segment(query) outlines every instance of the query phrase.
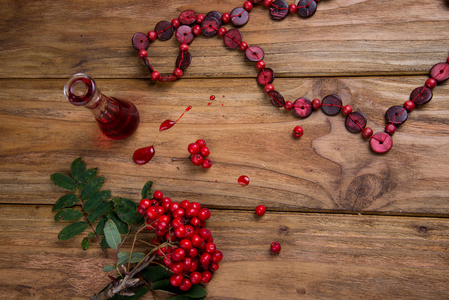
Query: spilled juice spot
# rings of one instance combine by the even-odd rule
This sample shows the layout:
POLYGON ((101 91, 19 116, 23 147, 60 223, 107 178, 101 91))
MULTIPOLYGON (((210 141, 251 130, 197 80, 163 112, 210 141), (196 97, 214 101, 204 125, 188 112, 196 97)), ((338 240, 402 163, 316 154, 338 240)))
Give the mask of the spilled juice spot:
POLYGON ((238 179, 238 183, 242 186, 246 186, 248 185, 250 181, 248 176, 244 175, 240 176, 238 179))

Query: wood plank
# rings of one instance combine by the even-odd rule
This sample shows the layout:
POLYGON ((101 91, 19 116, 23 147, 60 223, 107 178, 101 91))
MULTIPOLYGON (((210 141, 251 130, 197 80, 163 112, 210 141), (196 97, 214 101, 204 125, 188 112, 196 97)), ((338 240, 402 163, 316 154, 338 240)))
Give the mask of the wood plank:
MULTIPOLYGON (((271 19, 266 8, 257 5, 250 14, 250 21, 242 30, 244 38, 249 44, 261 46, 265 50, 267 64, 274 67, 278 76, 319 76, 393 74, 425 74, 435 62, 446 58, 449 47, 449 6, 443 1, 424 0, 420 1, 399 0, 387 4, 373 0, 335 0, 319 2, 317 14, 306 20, 293 15, 280 22, 271 19)), ((37 0, 32 2, 20 0, 5 0, 0 3, 0 64, 2 68, 0 78, 49 78, 64 77, 77 72, 89 73, 97 78, 125 77, 130 78, 149 78, 148 73, 131 45, 131 37, 136 32, 149 32, 160 20, 170 20, 178 16, 183 10, 192 9, 200 13, 207 13, 210 9, 228 13, 234 8, 242 5, 242 0, 235 0, 212 4, 205 0, 165 1, 152 0, 141 2, 129 0, 101 0, 78 3, 66 0, 62 1, 37 0)), ((253 64, 249 63, 239 51, 224 48, 221 38, 198 37, 192 44, 193 63, 185 73, 186 78, 222 77, 248 77, 254 74, 253 64)), ((174 38, 164 43, 158 42, 150 47, 150 60, 159 71, 171 73, 178 50, 178 44, 174 38)))
MULTIPOLYGON (((287 213, 270 212, 258 219, 252 212, 212 210, 212 218, 207 222, 218 248, 226 254, 207 290, 211 298, 253 299, 258 298, 268 299, 297 297, 342 299, 379 298, 424 298, 443 299, 449 296, 447 283, 448 271, 449 224, 447 219, 356 215, 287 213), (283 247, 279 256, 269 254, 269 244, 277 239, 283 247)), ((54 222, 50 206, 40 206, 0 205, 0 297, 5 298, 85 298, 102 289, 109 282, 100 268, 113 262, 112 258, 105 260, 97 247, 84 251, 79 247, 82 236, 62 243, 57 240, 57 234, 65 225, 54 222)))
MULTIPOLYGON (((0 80, 0 87, 0 182, 0 203, 51 204, 63 193, 49 181, 49 174, 56 172, 67 172, 71 161, 81 155, 90 167, 99 167, 101 175, 107 178, 105 188, 112 190, 114 195, 139 199, 140 189, 147 180, 154 180, 155 187, 181 198, 192 197, 211 207, 251 209, 261 203, 272 209, 288 211, 341 211, 404 214, 445 215, 449 213, 447 202, 449 195, 449 159, 446 154, 449 125, 447 120, 449 85, 435 87, 433 101, 409 114, 409 120, 393 135, 394 145, 391 151, 384 155, 375 155, 361 136, 349 133, 344 127, 344 119, 340 116, 328 117, 319 112, 304 120, 299 120, 292 114, 274 108, 253 80, 208 79, 204 80, 184 80, 168 85, 151 85, 145 80, 98 80, 98 86, 108 95, 120 98, 132 99, 141 112, 142 122, 135 135, 124 141, 113 141, 101 136, 91 115, 86 109, 74 107, 65 101, 61 90, 66 80, 0 80), (166 119, 176 119, 188 105, 194 106, 173 129, 161 133, 156 143, 156 157, 148 164, 141 167, 131 161, 134 150, 151 144, 158 132, 159 124, 166 119), (211 149, 214 166, 207 171, 193 166, 188 159, 187 145, 199 138, 206 139, 211 149), (291 129, 300 124, 305 130, 304 136, 298 141, 291 136, 291 129), (237 178, 243 174, 249 175, 251 184, 243 189, 237 183, 237 178), (208 97, 212 94, 217 96, 212 102, 208 97)), ((388 107, 400 104, 406 100, 411 90, 425 81, 425 76, 410 77, 377 77, 321 79, 277 79, 276 84, 287 100, 305 96, 311 99, 337 91, 346 103, 368 115, 368 125, 379 131, 385 126, 384 114, 388 107)))

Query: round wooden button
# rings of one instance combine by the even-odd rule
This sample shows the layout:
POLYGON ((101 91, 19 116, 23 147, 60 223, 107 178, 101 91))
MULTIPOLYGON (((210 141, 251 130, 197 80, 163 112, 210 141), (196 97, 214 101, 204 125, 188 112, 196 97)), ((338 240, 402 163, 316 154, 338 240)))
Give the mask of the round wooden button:
POLYGON ((270 7, 270 13, 273 19, 275 19, 279 20, 284 18, 288 15, 289 11, 289 9, 288 11, 289 6, 287 2, 283 0, 275 0, 270 7))
POLYGON ((190 52, 186 51, 181 51, 181 52, 178 56, 176 62, 176 67, 182 70, 186 69, 190 64, 191 62, 191 57, 192 59, 190 52))
POLYGON ((393 142, 390 135, 384 132, 378 132, 371 137, 370 144, 372 150, 378 153, 384 153, 388 152, 391 148, 393 144, 393 142))
POLYGON ((342 107, 342 102, 340 98, 336 95, 332 94, 327 96, 323 99, 321 103, 322 103, 321 107, 324 113, 328 115, 335 115, 339 113, 341 111, 342 107))
POLYGON ((220 25, 216 28, 218 28, 222 27, 222 17, 221 13, 220 13, 217 11, 211 11, 206 14, 206 17, 213 17, 217 19, 218 21, 218 25, 220 25))
POLYGON ((415 88, 410 95, 410 100, 414 102, 416 105, 420 105, 424 104, 428 102, 432 99, 433 95, 432 91, 429 87, 425 86, 420 87, 416 88, 415 88))
POLYGON ((367 121, 365 115, 359 112, 354 112, 352 113, 351 113, 346 117, 345 126, 347 130, 354 133, 362 131, 366 126, 367 121))
POLYGON ((173 75, 169 74, 170 75, 163 75, 158 78, 158 81, 163 82, 168 82, 175 81, 179 78, 173 75))
POLYGON ((176 31, 176 37, 179 43, 184 43, 189 44, 193 41, 194 37, 194 35, 190 26, 185 25, 181 25, 176 31))
POLYGON ((170 22, 166 21, 161 21, 156 24, 155 28, 154 32, 155 31, 159 40, 164 41, 168 40, 173 36, 174 30, 170 22))
POLYGON ((313 109, 311 101, 306 98, 299 98, 294 102, 293 109, 293 113, 297 116, 301 118, 305 118, 309 116, 312 113, 313 109))
POLYGON ((196 20, 196 12, 192 10, 186 10, 181 13, 178 18, 181 24, 184 25, 189 25, 193 24, 196 20))
POLYGON ((271 84, 273 82, 274 78, 274 71, 270 68, 264 68, 260 70, 257 77, 257 81, 259 85, 264 86, 267 84, 271 84))
POLYGON ((238 7, 234 9, 233 9, 230 15, 231 15, 231 21, 233 24, 233 25, 238 27, 241 26, 245 25, 248 22, 249 18, 249 13, 242 7, 238 7))
POLYGON ((317 5, 315 1, 313 0, 300 0, 298 4, 297 5, 297 13, 302 17, 306 18, 312 16, 316 11, 317 5))
POLYGON ((272 104, 276 107, 284 107, 285 103, 284 97, 278 92, 274 90, 269 92, 268 91, 269 98, 272 104))
POLYGON ((408 116, 408 112, 407 111, 404 107, 400 106, 392 106, 386 111, 385 116, 387 123, 390 123, 396 126, 400 125, 406 121, 408 116))
POLYGON ((201 24, 201 30, 204 35, 209 36, 213 36, 218 33, 219 24, 218 20, 214 17, 210 16, 209 17, 205 17, 205 18, 201 24))
POLYGON ((241 32, 237 29, 229 29, 225 34, 223 38, 225 45, 230 48, 237 48, 243 40, 241 32))
POLYGON ((132 44, 135 49, 139 51, 142 50, 146 50, 149 46, 149 40, 147 35, 141 32, 138 32, 134 34, 132 38, 132 44))
POLYGON ((251 61, 255 61, 255 62, 263 59, 264 57, 264 52, 260 47, 256 46, 250 46, 245 50, 245 54, 247 58, 251 61))
POLYGON ((449 63, 439 63, 435 65, 434 65, 431 70, 430 73, 430 77, 434 78, 438 83, 442 82, 448 79, 449 77, 449 63))

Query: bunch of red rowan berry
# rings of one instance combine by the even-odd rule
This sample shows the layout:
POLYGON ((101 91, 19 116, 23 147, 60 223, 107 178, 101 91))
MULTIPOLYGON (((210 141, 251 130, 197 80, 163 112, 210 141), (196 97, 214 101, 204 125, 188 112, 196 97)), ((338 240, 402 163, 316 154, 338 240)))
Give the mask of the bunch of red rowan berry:
POLYGON ((201 165, 204 169, 208 169, 212 166, 212 162, 211 160, 207 158, 210 154, 210 150, 209 149, 206 145, 206 143, 204 139, 200 139, 193 143, 189 144, 188 147, 188 151, 191 155, 190 159, 192 163, 196 166, 200 166, 201 165))
POLYGON ((189 290, 192 286, 201 282, 208 283, 212 277, 212 273, 219 269, 219 263, 223 257, 223 253, 216 249, 211 232, 205 227, 205 223, 211 216, 209 209, 201 207, 199 203, 186 200, 181 201, 180 203, 172 201, 169 197, 164 197, 163 193, 159 191, 154 191, 152 199, 142 199, 138 208, 138 212, 144 216, 146 220, 146 228, 155 232, 156 235, 152 242, 154 245, 159 246, 156 253, 163 262, 172 275, 170 279, 170 284, 184 291, 189 290))

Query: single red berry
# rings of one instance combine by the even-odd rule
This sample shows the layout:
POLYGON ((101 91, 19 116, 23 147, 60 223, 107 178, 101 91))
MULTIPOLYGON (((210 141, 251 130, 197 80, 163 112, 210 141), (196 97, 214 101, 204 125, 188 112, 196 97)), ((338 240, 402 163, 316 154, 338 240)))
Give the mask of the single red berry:
POLYGON ((200 203, 196 202, 191 202, 190 205, 191 207, 197 209, 198 211, 202 208, 201 207, 200 203))
POLYGON ((185 210, 181 208, 179 208, 173 212, 172 213, 172 214, 174 218, 179 217, 181 218, 184 217, 185 213, 185 210))
POLYGON ((194 209, 196 208, 188 207, 185 211, 185 216, 190 219, 195 218, 198 214, 198 210, 194 209))
POLYGON ((180 22, 179 19, 175 18, 176 19, 172 19, 171 23, 172 27, 176 29, 180 26, 180 22))
POLYGON ((208 147, 204 146, 200 148, 200 153, 203 157, 204 158, 210 155, 210 149, 209 151, 208 147))
POLYGON ((266 65, 264 61, 263 60, 259 60, 258 62, 257 60, 256 67, 259 71, 260 70, 264 68, 265 68, 266 65))
POLYGON ((171 285, 176 287, 180 285, 183 279, 183 276, 180 274, 175 274, 170 277, 170 283, 171 285))
POLYGON ((183 261, 183 267, 185 271, 189 271, 192 267, 193 259, 189 257, 185 257, 183 261))
POLYGON ((196 228, 200 227, 201 223, 201 221, 196 217, 192 217, 194 218, 190 219, 190 225, 194 227, 195 228, 196 228))
POLYGON ((196 166, 200 166, 202 164, 203 160, 203 156, 200 154, 195 154, 191 156, 191 162, 196 166))
POLYGON ((200 238, 201 236, 204 240, 208 240, 212 235, 212 234, 209 229, 205 228, 201 228, 199 231, 200 238))
POLYGON ((170 205, 169 209, 171 213, 172 213, 178 209, 180 208, 178 207, 180 207, 178 202, 172 202, 170 205))
POLYGON ((219 268, 219 264, 217 263, 213 263, 213 261, 210 265, 209 271, 210 270, 212 272, 214 272, 218 270, 219 268))
POLYGON ((220 27, 218 30, 218 34, 221 38, 222 37, 226 34, 227 30, 225 27, 220 27))
POLYGON ((142 199, 139 204, 140 207, 144 207, 145 209, 149 207, 150 205, 150 200, 148 199, 142 199))
POLYGON ((149 31, 147 35, 150 42, 152 42, 156 40, 157 36, 156 32, 154 31, 149 31))
POLYGON ((255 212, 258 216, 262 216, 264 215, 266 211, 266 207, 262 205, 258 205, 255 210, 255 212))
POLYGON ((373 134, 373 130, 369 127, 365 127, 362 132, 362 136, 365 138, 370 138, 373 134))
POLYGON ((172 226, 176 229, 177 227, 184 226, 184 221, 183 223, 182 218, 178 217, 177 218, 173 218, 172 222, 172 226))
POLYGON ((203 271, 201 275, 202 275, 202 279, 201 282, 205 283, 209 283, 212 278, 212 273, 209 271, 203 271))
POLYGON ((164 197, 161 201, 161 205, 165 210, 166 211, 167 211, 168 213, 169 209, 171 203, 171 199, 168 197, 164 197))
POLYGON ((191 154, 195 154, 199 152, 200 148, 198 144, 196 143, 192 143, 188 145, 188 152, 191 154))
POLYGON ((246 51, 247 47, 248 49, 248 44, 246 42, 242 41, 241 43, 240 41, 239 48, 241 51, 246 51))
POLYGON ((160 77, 161 76, 159 72, 157 71, 153 71, 151 74, 151 79, 155 81, 157 81, 160 77))
POLYGON ((189 208, 190 204, 191 203, 187 200, 182 200, 179 205, 180 205, 181 208, 185 210, 185 209, 189 208))
POLYGON ((153 198, 157 200, 159 200, 163 199, 163 193, 161 191, 157 190, 153 193, 153 198))
POLYGON ((286 110, 290 110, 293 109, 293 103, 290 101, 285 101, 284 107, 286 110))
POLYGON ((146 214, 147 218, 152 221, 155 221, 159 216, 159 215, 155 207, 151 207, 147 209, 146 214))
POLYGON ((178 78, 182 77, 183 73, 182 69, 178 68, 176 68, 173 73, 173 75, 177 77, 178 78))
POLYGON ((384 131, 389 134, 391 135, 395 133, 396 129, 396 126, 392 124, 387 124, 384 131))
POLYGON ((415 103, 413 101, 409 100, 407 101, 405 101, 403 107, 409 112, 413 110, 414 110, 415 106, 415 103))
POLYGON ((301 126, 296 126, 293 130, 293 135, 297 138, 301 137, 303 134, 303 130, 301 126))
POLYGON ((351 112, 352 114, 353 108, 349 105, 345 105, 342 110, 342 114, 345 116, 349 115, 351 112))
POLYGON ((201 14, 198 14, 196 18, 196 22, 199 24, 200 24, 204 21, 205 15, 201 14))
POLYGON ((433 88, 437 85, 437 81, 433 78, 430 78, 426 80, 425 85, 426 86, 432 89, 433 88))
POLYGON ((181 248, 183 248, 188 254, 188 250, 189 252, 191 248, 192 250, 192 244, 190 240, 186 239, 182 239, 179 244, 181 248))
POLYGON ((202 208, 199 212, 198 217, 201 221, 205 221, 210 218, 211 214, 209 210, 210 209, 204 208, 202 208))
POLYGON ((226 24, 230 22, 231 18, 229 13, 223 13, 222 16, 222 22, 226 24))
POLYGON ((312 101, 312 105, 313 109, 317 110, 318 109, 321 107, 321 101, 319 99, 315 99, 312 101))
POLYGON ((210 159, 204 159, 202 163, 202 167, 205 169, 207 169, 211 167, 213 163, 212 162, 210 159))
POLYGON ((289 7, 289 13, 292 14, 296 13, 297 11, 297 5, 293 4, 290 4, 289 7))
POLYGON ((171 254, 169 254, 165 256, 163 260, 164 264, 168 267, 171 267, 173 264, 173 262, 171 258, 171 254))
POLYGON ((201 147, 199 148, 206 146, 206 141, 203 139, 199 139, 194 143, 196 143, 201 147))
POLYGON ((253 3, 250 1, 245 1, 243 5, 243 7, 247 12, 248 10, 248 12, 252 10, 253 6, 253 3))
POLYGON ((274 253, 279 253, 281 250, 281 246, 279 242, 272 242, 271 245, 271 251, 274 253))
POLYGON ((212 255, 212 262, 217 263, 218 263, 222 260, 223 256, 223 255, 222 251, 218 250, 216 250, 212 255))
POLYGON ((197 248, 191 248, 188 253, 187 255, 192 258, 194 258, 198 255, 198 251, 197 248))
POLYGON ((181 274, 183 271, 183 263, 181 262, 176 262, 178 263, 173 263, 171 267, 171 271, 175 274, 181 274))
POLYGON ((202 276, 200 272, 196 271, 195 271, 190 274, 190 280, 192 284, 197 284, 201 282, 202 276))
POLYGON ((201 245, 205 244, 204 239, 202 238, 198 235, 193 235, 191 239, 192 245, 193 247, 200 248, 201 246, 201 245))
POLYGON ((192 28, 192 33, 193 31, 194 35, 198 35, 197 36, 201 34, 202 33, 200 25, 194 25, 192 28))
POLYGON ((211 243, 206 243, 205 246, 204 251, 211 254, 215 252, 216 250, 216 245, 214 243, 210 242, 211 243))
POLYGON ((184 43, 183 42, 180 46, 180 51, 184 51, 184 52, 189 50, 189 48, 188 44, 184 43))
MULTIPOLYGON (((192 239, 192 238, 195 234, 195 232, 194 228, 190 225, 186 225, 184 226, 185 228, 186 233, 185 238, 188 239, 192 239)), ((192 242, 193 244, 193 241, 192 242)))
POLYGON ((192 265, 190 269, 187 271, 192 272, 198 271, 197 270, 199 265, 198 261, 194 260, 192 260, 192 265))
POLYGON ((200 257, 200 259, 199 260, 202 265, 206 265, 210 264, 212 258, 210 253, 203 253, 200 257))
POLYGON ((147 51, 142 49, 142 50, 139 51, 139 58, 143 58, 148 56, 148 55, 147 51))
POLYGON ((190 280, 188 278, 184 278, 179 286, 179 289, 183 291, 187 291, 191 288, 192 284, 190 280))
POLYGON ((185 250, 182 248, 176 248, 171 255, 172 255, 173 262, 174 261, 178 262, 184 260, 185 256, 185 250))
POLYGON ((185 231, 185 227, 183 226, 177 226, 179 227, 175 228, 174 232, 176 237, 181 238, 185 237, 186 232, 185 231))

